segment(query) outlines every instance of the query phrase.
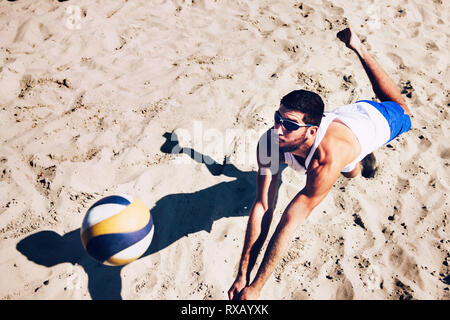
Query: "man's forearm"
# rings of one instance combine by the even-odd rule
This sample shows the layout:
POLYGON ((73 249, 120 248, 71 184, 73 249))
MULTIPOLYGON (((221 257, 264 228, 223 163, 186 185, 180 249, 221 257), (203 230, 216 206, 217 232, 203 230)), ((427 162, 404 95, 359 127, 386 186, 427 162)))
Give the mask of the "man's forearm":
POLYGON ((253 287, 260 291, 272 273, 284 254, 289 244, 295 230, 299 224, 306 220, 307 217, 311 211, 306 206, 300 205, 294 205, 288 207, 282 217, 270 241, 261 265, 255 278, 251 285, 253 287))
POLYGON ((238 272, 238 277, 244 277, 248 283, 251 270, 252 270, 259 252, 267 236, 273 216, 273 208, 265 208, 260 202, 256 202, 253 206, 249 218, 245 237, 243 250, 238 272))

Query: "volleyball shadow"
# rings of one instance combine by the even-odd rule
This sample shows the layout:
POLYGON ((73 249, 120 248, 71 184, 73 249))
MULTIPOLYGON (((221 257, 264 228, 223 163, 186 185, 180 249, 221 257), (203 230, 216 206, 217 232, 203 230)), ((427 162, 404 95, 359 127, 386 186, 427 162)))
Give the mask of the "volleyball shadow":
MULTIPOLYGON (((154 223, 154 233, 152 243, 144 256, 160 251, 185 236, 201 231, 210 232, 214 221, 224 218, 247 216, 253 204, 256 194, 256 185, 257 173, 253 171, 241 171, 230 162, 228 157, 224 158, 222 163, 218 163, 210 157, 202 154, 191 148, 180 146, 176 134, 167 132, 162 136, 167 139, 160 149, 163 153, 186 155, 196 162, 204 164, 210 173, 215 176, 223 175, 227 177, 235 178, 235 180, 219 183, 215 185, 193 193, 181 193, 168 195, 158 200, 150 210, 154 223)), ((279 169, 280 173, 277 189, 282 183, 282 172, 287 166, 283 163, 279 169)), ((278 195, 277 191, 275 203, 278 195)))
MULTIPOLYGON (((16 249, 30 260, 36 263, 47 267, 51 267, 63 263, 68 263, 81 266, 88 276, 88 290, 93 300, 114 300, 121 299, 121 280, 120 276, 121 266, 115 267, 109 267, 101 264, 88 256, 82 245, 80 235, 80 229, 76 229, 61 236, 57 233, 53 231, 41 231, 26 237, 17 244, 16 249)), ((69 274, 65 290, 74 290, 81 289, 81 280, 78 276, 72 277, 69 274)))
POLYGON ((161 152, 172 154, 188 155, 193 160, 205 165, 211 174, 215 176, 225 175, 236 179, 232 181, 222 182, 202 190, 190 193, 180 193, 168 195, 158 200, 150 210, 154 223, 155 230, 152 242, 145 255, 152 254, 165 248, 184 236, 204 230, 210 232, 214 221, 223 218, 249 215, 248 212, 251 207, 255 198, 256 188, 256 171, 242 171, 238 169, 225 158, 222 163, 218 163, 208 156, 202 154, 190 148, 184 148, 179 145, 175 134, 165 133, 166 142, 161 147, 161 152))
MULTIPOLYGON (((184 236, 204 230, 210 233, 214 221, 224 218, 243 216, 247 216, 254 202, 256 190, 256 171, 242 171, 238 169, 225 158, 223 163, 219 163, 207 156, 201 154, 190 148, 180 148, 174 134, 167 133, 163 135, 167 140, 161 147, 161 152, 175 154, 186 154, 196 161, 205 165, 211 174, 215 176, 223 175, 235 178, 233 181, 223 182, 196 192, 172 194, 166 196, 157 201, 150 211, 154 224, 154 235, 150 246, 143 257, 163 250, 184 236)), ((30 260, 38 264, 49 267, 62 263, 69 263, 80 265, 88 275, 88 288, 92 299, 97 300, 121 299, 121 281, 120 274, 122 266, 114 267, 102 265, 88 256, 82 246, 80 236, 80 229, 76 229, 62 236, 52 231, 41 231, 29 236, 18 243, 17 249, 30 260)), ((282 183, 280 178, 278 187, 282 183)), ((286 167, 282 166, 280 172, 286 167)))

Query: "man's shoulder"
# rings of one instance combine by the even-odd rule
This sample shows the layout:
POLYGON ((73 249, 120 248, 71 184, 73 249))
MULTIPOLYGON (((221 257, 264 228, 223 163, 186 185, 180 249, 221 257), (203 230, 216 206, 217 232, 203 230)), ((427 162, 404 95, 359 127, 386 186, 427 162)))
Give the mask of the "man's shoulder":
POLYGON ((334 150, 343 150, 354 147, 355 144, 359 145, 359 142, 356 137, 352 130, 343 122, 338 119, 334 119, 329 125, 326 133, 321 142, 321 145, 326 146, 327 149, 334 150))
POLYGON ((321 142, 314 155, 314 158, 317 159, 318 163, 322 165, 329 165, 343 167, 353 160, 360 153, 361 149, 359 142, 350 129, 344 124, 340 122, 333 121, 330 125, 325 136, 321 142))

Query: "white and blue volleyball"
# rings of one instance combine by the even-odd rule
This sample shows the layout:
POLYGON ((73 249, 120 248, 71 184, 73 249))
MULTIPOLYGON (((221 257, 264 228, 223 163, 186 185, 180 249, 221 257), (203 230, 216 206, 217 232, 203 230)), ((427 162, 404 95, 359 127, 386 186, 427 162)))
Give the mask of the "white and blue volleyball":
POLYGON ((150 212, 144 203, 139 200, 128 195, 112 195, 101 199, 91 206, 87 212, 83 221, 81 229, 81 238, 83 246, 89 255, 103 264, 117 266, 129 263, 137 259, 144 254, 150 245, 153 237, 154 230, 152 218, 150 212))

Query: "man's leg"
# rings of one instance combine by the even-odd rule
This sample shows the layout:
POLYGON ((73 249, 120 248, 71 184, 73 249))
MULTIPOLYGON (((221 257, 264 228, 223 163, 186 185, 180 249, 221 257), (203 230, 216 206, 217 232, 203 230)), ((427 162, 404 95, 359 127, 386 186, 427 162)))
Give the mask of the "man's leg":
POLYGON ((371 82, 374 92, 381 101, 393 101, 399 104, 403 109, 406 114, 411 115, 408 107, 397 86, 393 81, 370 54, 365 46, 351 28, 346 28, 338 33, 337 37, 346 44, 346 46, 354 51, 358 56, 371 82))
MULTIPOLYGON (((403 97, 402 96, 398 87, 377 62, 369 53, 365 45, 360 40, 354 31, 350 27, 338 32, 337 37, 346 44, 346 46, 354 51, 358 56, 371 82, 374 92, 381 101, 393 101, 399 104, 403 108, 404 112, 410 116, 411 114, 403 97)), ((364 177, 368 178, 372 178, 376 171, 376 160, 374 154, 370 152, 360 163, 360 165, 355 168, 354 172, 349 173, 345 176, 349 178, 353 178, 361 172, 364 177)))
POLYGON ((347 178, 353 178, 357 176, 358 176, 360 172, 362 176, 366 178, 373 178, 375 174, 377 169, 376 164, 376 159, 374 153, 372 152, 366 156, 359 162, 357 164, 354 169, 350 172, 342 172, 342 175, 347 178))
POLYGON ((357 176, 358 176, 361 171, 361 163, 359 162, 351 172, 342 172, 342 175, 347 178, 353 178, 357 176))

